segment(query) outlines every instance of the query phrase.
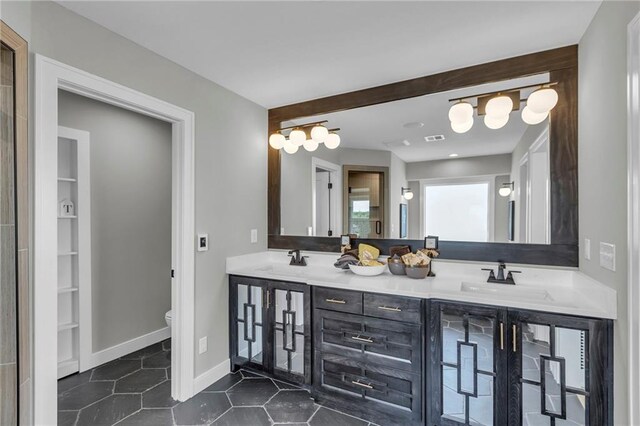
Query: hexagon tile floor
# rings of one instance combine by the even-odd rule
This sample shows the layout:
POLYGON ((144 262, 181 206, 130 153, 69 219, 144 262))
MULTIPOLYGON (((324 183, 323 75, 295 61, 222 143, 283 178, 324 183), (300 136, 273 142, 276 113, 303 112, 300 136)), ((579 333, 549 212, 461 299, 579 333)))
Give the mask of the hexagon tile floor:
POLYGON ((257 375, 243 370, 224 377, 186 402, 179 403, 171 398, 170 340, 166 340, 88 371, 61 379, 58 383, 58 426, 113 425, 147 425, 152 426, 197 425, 254 426, 283 424, 317 426, 371 426, 368 422, 316 404, 307 391, 279 381, 257 375))

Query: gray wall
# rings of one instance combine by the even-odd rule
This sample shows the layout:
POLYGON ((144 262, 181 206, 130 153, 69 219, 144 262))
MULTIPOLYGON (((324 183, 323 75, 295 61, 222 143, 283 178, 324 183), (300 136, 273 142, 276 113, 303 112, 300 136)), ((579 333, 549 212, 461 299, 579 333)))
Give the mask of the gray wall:
POLYGON ((92 339, 94 353, 165 327, 164 315, 171 307, 171 280, 169 274, 171 267, 171 125, 156 119, 64 91, 59 91, 59 114, 58 121, 60 125, 90 132, 91 196, 92 300, 92 339))
MULTIPOLYGON (((196 281, 195 332, 195 376, 200 374, 228 359, 228 280, 225 274, 225 257, 266 249, 267 113, 265 109, 106 29, 69 11, 53 2, 10 2, 2 1, 2 19, 28 41, 31 53, 38 53, 113 81, 195 112, 195 181, 195 222, 196 232, 209 232, 211 247, 209 251, 196 253, 195 266, 196 281), (208 351, 198 356, 198 339, 206 335, 209 339, 208 351), (257 244, 250 244, 250 231, 253 227, 258 229, 259 240, 257 244)), ((34 57, 30 56, 30 108, 34 106, 33 89, 34 57)), ((30 137, 33 142, 33 108, 30 117, 30 137)))
POLYGON ((640 10, 640 2, 616 2, 604 1, 579 44, 579 170, 580 270, 616 290, 618 295, 618 320, 614 325, 615 425, 628 425, 628 388, 627 365, 628 360, 627 259, 627 112, 626 107, 627 25, 640 10), (616 273, 599 267, 598 242, 608 242, 616 245, 616 273), (590 238, 592 247, 591 260, 584 260, 583 244, 584 238, 590 238))
POLYGON ((412 180, 442 178, 451 178, 465 176, 476 176, 485 175, 508 174, 511 172, 511 154, 500 154, 502 155, 483 156, 459 158, 440 160, 417 162, 407 164, 407 179, 412 180))

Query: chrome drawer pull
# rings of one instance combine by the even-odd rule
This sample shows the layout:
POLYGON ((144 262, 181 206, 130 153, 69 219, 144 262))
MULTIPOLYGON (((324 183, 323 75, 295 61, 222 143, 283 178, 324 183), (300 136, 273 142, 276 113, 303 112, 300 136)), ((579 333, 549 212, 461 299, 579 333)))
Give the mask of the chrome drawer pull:
POLYGON ((365 338, 359 336, 359 335, 357 336, 352 336, 351 339, 356 340, 362 342, 370 343, 374 343, 374 341, 370 338, 365 338))
POLYGON ((403 310, 398 307, 394 307, 380 306, 377 308, 383 310, 387 311, 398 312, 403 312, 401 311, 403 310))
POLYGON ((344 300, 329 298, 324 300, 328 303, 341 304, 346 304, 346 301, 344 300))
POLYGON ((374 387, 369 384, 362 383, 359 381, 352 381, 351 383, 358 386, 368 389, 374 389, 374 387))

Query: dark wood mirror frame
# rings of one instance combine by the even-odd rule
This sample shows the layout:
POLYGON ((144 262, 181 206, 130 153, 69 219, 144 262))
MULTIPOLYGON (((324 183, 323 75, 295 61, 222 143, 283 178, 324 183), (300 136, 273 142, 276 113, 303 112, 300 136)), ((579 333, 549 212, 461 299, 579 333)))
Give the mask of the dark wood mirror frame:
MULTIPOLYGON (((555 87, 559 95, 559 102, 550 115, 550 207, 551 245, 502 243, 486 243, 447 241, 439 241, 440 259, 446 259, 552 265, 578 267, 578 135, 577 131, 578 45, 564 47, 496 61, 361 90, 270 109, 268 113, 269 134, 280 128, 282 122, 295 119, 374 105, 472 86, 549 72, 551 81, 559 83, 555 87)), ((279 236, 281 222, 280 151, 272 149, 266 144, 268 152, 268 247, 274 249, 289 249, 296 248, 313 251, 339 252, 340 237, 279 236)), ((423 247, 423 241, 400 239, 369 240, 361 239, 356 242, 365 242, 377 246, 386 254, 390 246, 409 244, 414 250, 423 247)))

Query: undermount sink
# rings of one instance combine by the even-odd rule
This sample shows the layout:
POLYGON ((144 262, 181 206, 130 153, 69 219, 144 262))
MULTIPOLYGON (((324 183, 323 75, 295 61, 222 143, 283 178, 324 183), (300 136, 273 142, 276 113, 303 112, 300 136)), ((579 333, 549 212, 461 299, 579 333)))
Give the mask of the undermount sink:
POLYGON ((483 283, 473 283, 463 282, 461 286, 461 291, 481 295, 492 295, 499 299, 512 299, 538 301, 555 301, 546 290, 520 287, 518 285, 483 283))

